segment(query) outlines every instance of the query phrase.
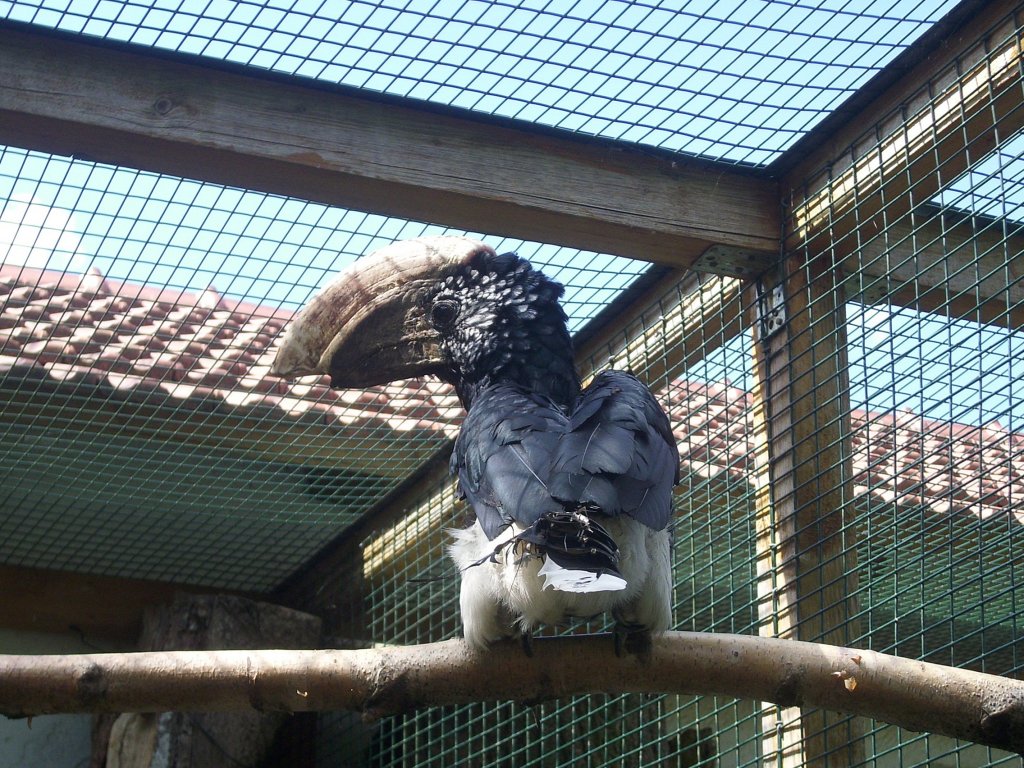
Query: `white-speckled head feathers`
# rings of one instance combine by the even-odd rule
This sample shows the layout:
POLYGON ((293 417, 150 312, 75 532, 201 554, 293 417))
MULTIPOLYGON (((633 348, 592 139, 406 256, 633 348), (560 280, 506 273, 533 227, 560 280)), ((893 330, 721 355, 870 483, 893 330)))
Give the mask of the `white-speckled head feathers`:
POLYGON ((442 310, 448 325, 441 327, 443 353, 450 370, 445 378, 454 384, 467 407, 480 389, 502 381, 519 383, 532 392, 549 396, 566 405, 578 394, 579 382, 574 367, 571 342, 566 327, 566 316, 559 303, 564 289, 513 253, 485 255, 447 277, 432 300, 433 311, 442 310))

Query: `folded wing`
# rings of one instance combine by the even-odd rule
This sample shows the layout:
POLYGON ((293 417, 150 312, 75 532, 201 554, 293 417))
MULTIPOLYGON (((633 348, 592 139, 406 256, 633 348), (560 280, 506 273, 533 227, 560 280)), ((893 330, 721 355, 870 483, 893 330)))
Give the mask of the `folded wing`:
POLYGON ((646 386, 630 374, 618 371, 607 371, 597 376, 594 381, 581 395, 552 461, 549 490, 554 497, 564 502, 596 508, 608 516, 627 515, 656 530, 666 528, 672 516, 671 490, 679 478, 678 454, 667 417, 646 386))
POLYGON ((611 371, 600 374, 579 398, 572 413, 568 415, 546 398, 535 396, 514 386, 499 387, 487 392, 468 414, 452 455, 452 470, 458 477, 461 492, 471 504, 487 536, 492 539, 513 521, 525 529, 547 513, 584 508, 610 516, 627 515, 658 531, 666 527, 671 519, 671 488, 678 480, 678 455, 667 417, 646 387, 629 373, 611 371))

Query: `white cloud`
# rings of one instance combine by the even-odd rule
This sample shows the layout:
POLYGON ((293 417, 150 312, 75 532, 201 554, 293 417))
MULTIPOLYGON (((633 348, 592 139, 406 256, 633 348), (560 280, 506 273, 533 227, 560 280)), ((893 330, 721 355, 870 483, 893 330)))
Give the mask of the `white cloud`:
POLYGON ((73 215, 68 211, 34 203, 29 197, 15 196, 5 202, 0 210, 0 264, 43 269, 68 270, 80 272, 87 268, 88 260, 77 254, 81 239, 80 234, 73 229, 73 215))

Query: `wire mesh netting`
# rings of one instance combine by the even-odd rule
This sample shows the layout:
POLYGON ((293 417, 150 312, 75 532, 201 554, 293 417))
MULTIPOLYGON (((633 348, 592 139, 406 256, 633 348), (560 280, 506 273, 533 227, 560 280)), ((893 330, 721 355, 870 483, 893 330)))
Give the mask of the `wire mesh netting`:
MULTIPOLYGON (((789 324, 781 342, 762 339, 752 348, 750 318, 758 313, 755 289, 731 300, 729 278, 689 277, 618 337, 621 343, 582 365, 630 367, 651 381, 669 411, 680 442, 684 481, 677 497, 675 616, 678 628, 772 634, 839 643, 1012 676, 1022 673, 1019 570, 1024 542, 1021 405, 1015 370, 1021 358, 1020 220, 1013 169, 1021 158, 1019 138, 1011 132, 986 149, 940 164, 927 184, 913 178, 902 194, 886 196, 883 227, 855 216, 847 234, 837 225, 843 209, 832 202, 828 243, 805 237, 780 270, 786 287, 804 286, 785 300, 789 324), (786 479, 758 465, 757 432, 767 426, 768 439, 787 442, 795 462, 788 493, 775 492, 766 508, 757 503, 758 486, 786 479), (844 273, 823 272, 823 255, 851 253, 844 273), (759 426, 759 406, 791 420, 787 425, 759 426), (793 539, 765 538, 788 513, 793 539), (700 317, 699 331, 687 334, 684 317, 700 317), (780 393, 770 384, 781 372, 790 385, 780 393), (694 306, 709 295, 716 301, 703 312, 694 306), (765 513, 773 525, 756 527, 765 513)), ((1016 756, 940 737, 916 734, 882 724, 707 699, 620 699, 595 703, 593 699, 537 706, 530 716, 513 705, 437 710, 397 720, 367 743, 367 761, 375 765, 424 763, 439 754, 482 765, 498 756, 521 763, 612 765, 665 761, 681 765, 759 765, 779 757, 787 745, 818 742, 820 758, 850 765, 1016 765, 1016 756)), ((456 574, 436 558, 445 537, 433 524, 414 536, 417 555, 393 560, 387 571, 373 572, 367 604, 375 641, 403 643, 446 638, 458 633, 456 574)), ((461 520, 450 496, 435 500, 447 526, 461 520)), ((936 89, 930 108, 972 76, 966 64, 959 83, 936 89)), ((790 203, 793 212, 809 199, 802 183, 790 203)), ((973 108, 991 112, 997 91, 973 108)), ((997 38, 985 66, 999 58, 997 38)), ((327 748, 344 735, 324 733, 327 748)))
MULTIPOLYGON (((843 545, 829 548, 818 530, 795 556, 817 559, 833 579, 815 582, 811 628, 856 646, 1011 676, 1022 673, 1019 570, 1024 540, 1020 391, 1022 285, 1019 264, 1022 252, 1019 181, 1011 171, 1021 159, 1020 122, 1024 114, 1018 73, 1021 30, 1019 20, 1010 19, 951 72, 937 73, 891 135, 879 130, 859 139, 850 165, 831 168, 826 188, 841 189, 843 173, 858 174, 851 198, 834 193, 822 213, 830 225, 822 238, 803 216, 816 202, 813 180, 794 187, 789 213, 792 229, 799 234, 788 268, 811 285, 802 296, 819 326, 787 339, 788 366, 814 379, 793 395, 794 408, 829 413, 839 421, 818 422, 811 480, 839 488, 854 501, 839 515, 836 508, 794 513, 801 524, 820 526, 831 517, 830 531, 843 545), (823 355, 848 361, 846 382, 827 387, 821 369, 806 368, 823 355), (841 263, 843 273, 823 273, 825 255, 841 263), (956 125, 944 125, 944 111, 956 103, 956 125), (857 297, 844 306, 835 296, 857 297), (945 144, 947 130, 957 139, 945 144)), ((965 765, 1016 764, 1017 757, 874 723, 855 725, 867 738, 858 757, 893 764, 965 765)), ((792 425, 792 439, 799 442, 799 425, 792 425)))
POLYGON ((203 3, 48 0, 41 2, 0 2, 0 14, 12 20, 282 72, 665 149, 760 165, 771 162, 954 6, 954 0, 917 3, 876 0, 851 7, 769 2, 562 2, 318 2, 298 0, 270 4, 229 0, 203 3))
MULTIPOLYGON (((3 301, 3 483, 14 490, 4 498, 0 549, 4 562, 239 589, 270 590, 448 441, 462 416, 451 390, 430 382, 398 383, 366 392, 332 392, 322 383, 282 382, 268 375, 275 342, 293 312, 346 262, 393 239, 447 232, 444 228, 183 179, 7 148, 0 155, 0 238, 7 246, 0 279, 3 301), (81 536, 82 527, 118 530, 100 538, 81 536)), ((490 237, 489 241, 537 261, 565 283, 571 324, 579 328, 646 268, 642 263, 582 251, 490 237)))
MULTIPOLYGON (((420 643, 459 636, 458 575, 444 556, 448 528, 466 525, 467 513, 445 473, 426 469, 449 451, 463 413, 450 387, 421 380, 332 392, 323 380, 287 383, 268 376, 275 342, 294 313, 339 267, 385 243, 422 234, 468 234, 524 256, 567 287, 565 303, 584 376, 608 367, 631 370, 647 381, 671 417, 684 478, 675 494, 674 617, 676 629, 789 637, 849 645, 1020 678, 1024 671, 1021 576, 1024 559, 1024 349, 1022 20, 1018 9, 985 37, 825 164, 780 173, 786 233, 779 264, 756 280, 665 270, 613 256, 323 205, 315 202, 12 147, 0 148, 0 563, 270 593, 303 569, 330 542, 427 471, 398 520, 360 542, 351 561, 315 589, 362 602, 326 608, 333 645, 420 643), (615 299, 640 288, 647 306, 619 314, 615 299)), ((733 163, 769 165, 949 10, 954 3, 813 4, 494 3, 264 3, 0 2, 0 15, 16 22, 222 61, 733 163)), ((368 726, 345 714, 320 715, 315 758, 318 765, 786 765, 969 766, 1015 764, 1017 758, 994 750, 873 722, 714 697, 628 695, 431 709, 368 726)), ((605 630, 598 620, 565 631, 605 630)))

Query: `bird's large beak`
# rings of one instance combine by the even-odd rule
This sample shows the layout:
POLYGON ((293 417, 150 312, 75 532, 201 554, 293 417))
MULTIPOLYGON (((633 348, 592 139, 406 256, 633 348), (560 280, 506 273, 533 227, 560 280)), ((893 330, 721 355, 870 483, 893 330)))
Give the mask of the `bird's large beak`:
POLYGON ((289 378, 313 374, 330 374, 332 388, 360 388, 404 378, 436 373, 443 367, 439 336, 426 319, 424 300, 443 278, 481 253, 492 251, 479 241, 458 237, 426 237, 393 243, 353 263, 320 291, 298 314, 287 331, 270 371, 273 375, 289 378))

